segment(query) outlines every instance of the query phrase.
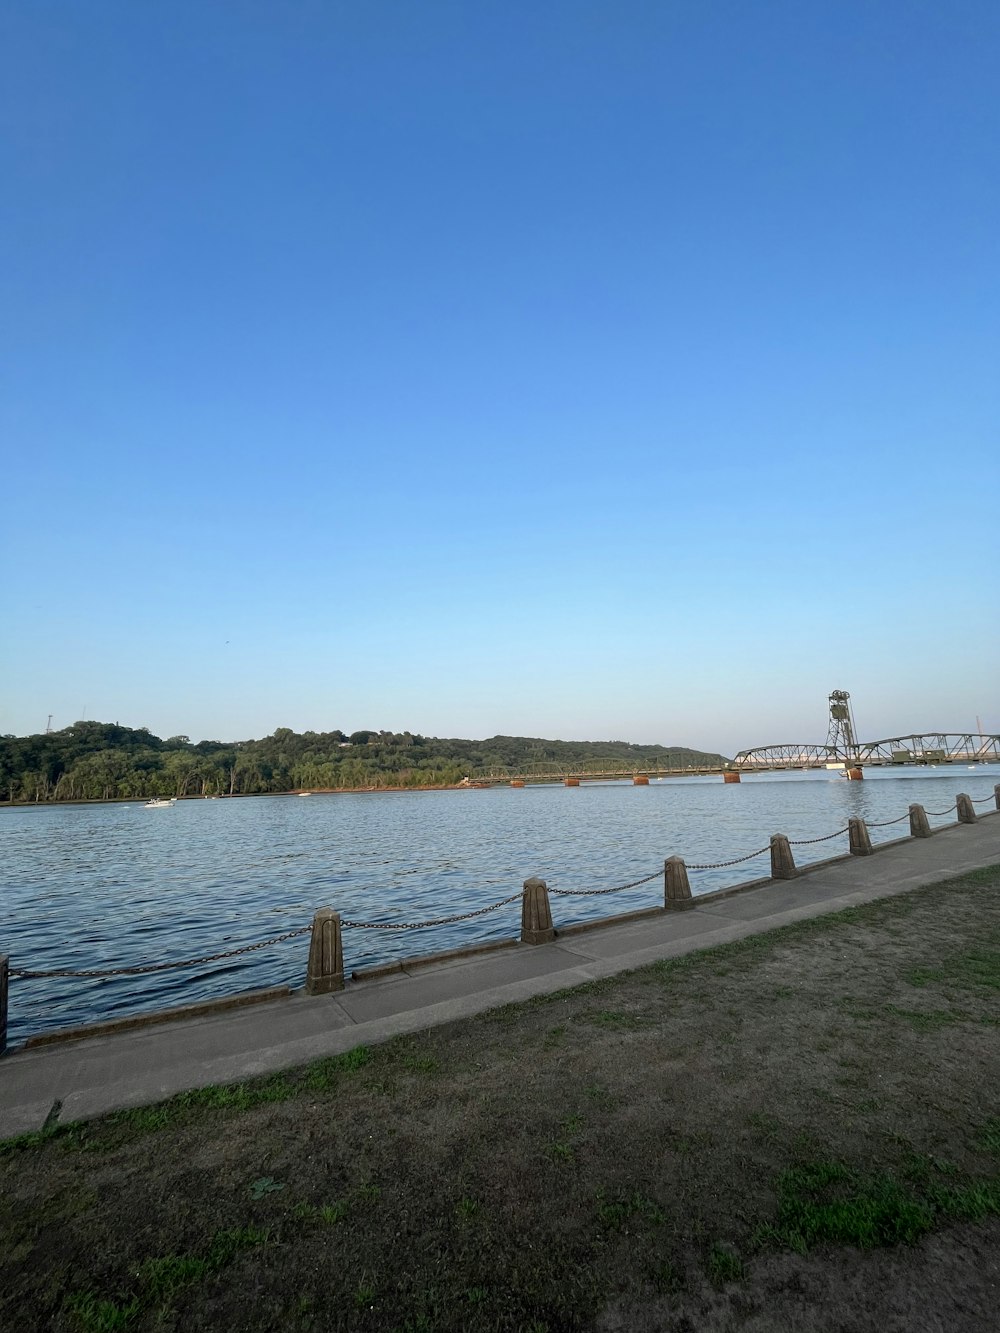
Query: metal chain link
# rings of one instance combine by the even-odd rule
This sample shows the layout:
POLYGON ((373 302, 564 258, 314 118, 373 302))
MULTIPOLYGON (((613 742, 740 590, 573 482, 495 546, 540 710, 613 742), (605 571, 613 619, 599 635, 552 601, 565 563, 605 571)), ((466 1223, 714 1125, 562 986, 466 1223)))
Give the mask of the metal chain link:
POLYGON ((981 798, 970 798, 974 804, 980 804, 995 800, 995 793, 993 793, 981 798))
POLYGON ((849 826, 844 826, 843 828, 825 836, 810 839, 794 840, 789 839, 789 845, 793 846, 810 845, 826 841, 849 832, 849 826))
POLYGON ((762 848, 731 860, 718 863, 694 864, 686 865, 686 869, 691 870, 707 870, 725 868, 744 862, 770 851, 770 843, 762 848))
MULTIPOLYGON (((9 976, 31 979, 74 978, 93 979, 146 974, 186 967, 198 966, 253 952, 310 933, 312 929, 311 924, 258 943, 191 959, 108 969, 71 970, 67 969, 42 970, 9 968, 9 976)), ((386 922, 340 921, 343 928, 385 930, 414 930, 438 927, 476 918, 485 915, 522 898, 522 893, 518 892, 486 907, 446 917, 411 923, 386 922)), ((561 896, 603 896, 621 892, 650 883, 664 873, 658 869, 645 877, 612 888, 585 890, 567 890, 550 887, 549 892, 561 896)), ((717 863, 688 864, 685 869, 699 871, 728 868, 755 858, 771 850, 769 845, 741 856, 717 863)), ((849 825, 825 836, 809 839, 789 840, 789 846, 811 845, 830 840, 849 832, 849 825)), ((868 823, 868 827, 884 827, 902 822, 910 817, 909 812, 895 819, 868 823)), ((942 817, 957 810, 957 803, 943 811, 925 811, 929 816, 942 817)), ((981 798, 970 798, 978 805, 995 799, 995 793, 981 798)))
POLYGON ((204 964, 256 951, 308 933, 313 929, 311 924, 262 942, 189 960, 173 961, 137 966, 98 970, 40 970, 9 968, 10 976, 35 979, 56 978, 103 978, 126 975, 138 975, 204 964))
POLYGON ((637 880, 622 885, 604 889, 582 890, 567 890, 559 889, 549 886, 549 892, 562 896, 601 896, 624 891, 643 885, 661 877, 664 873, 662 869, 658 869, 651 874, 637 880))
MULTIPOLYGON (((626 890, 646 884, 662 876, 664 872, 662 869, 658 869, 651 874, 644 877, 620 886, 614 891, 621 891, 626 890)), ((603 890, 602 892, 607 892, 607 890, 603 890)))
POLYGON ((434 927, 471 919, 490 913, 516 900, 522 899, 523 894, 519 892, 486 907, 465 913, 438 919, 412 923, 341 921, 341 926, 345 928, 357 928, 383 930, 413 930, 434 927))

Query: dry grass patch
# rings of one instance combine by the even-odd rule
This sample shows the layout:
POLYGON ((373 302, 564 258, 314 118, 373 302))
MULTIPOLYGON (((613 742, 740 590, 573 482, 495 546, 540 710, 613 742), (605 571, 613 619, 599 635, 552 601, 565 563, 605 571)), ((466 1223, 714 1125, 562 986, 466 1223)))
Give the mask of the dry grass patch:
POLYGON ((943 1326, 992 1330, 1000 1230, 1000 1057, 997 1036, 1000 947, 1000 868, 818 920, 236 1087, 208 1089, 83 1125, 60 1126, 0 1146, 0 1324, 22 1330, 91 1333, 114 1329, 495 1330, 643 1329, 748 1331, 919 1328, 930 1310, 943 1326), (892 1311, 910 1309, 911 1323, 892 1325, 892 1311))

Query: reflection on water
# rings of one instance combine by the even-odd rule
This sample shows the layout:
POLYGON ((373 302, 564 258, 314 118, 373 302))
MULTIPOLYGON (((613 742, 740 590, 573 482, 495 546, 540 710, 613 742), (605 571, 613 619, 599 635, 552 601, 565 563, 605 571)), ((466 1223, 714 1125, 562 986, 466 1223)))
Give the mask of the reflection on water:
MULTIPOLYGON (((412 921, 471 911, 515 892, 529 875, 540 875, 556 888, 604 888, 649 875, 673 854, 693 863, 723 861, 764 846, 775 831, 802 840, 832 832, 857 815, 874 824, 906 814, 910 803, 945 812, 961 791, 985 799, 1000 779, 1000 765, 867 771, 863 783, 822 772, 755 775, 729 786, 718 777, 653 780, 647 788, 621 782, 442 792, 369 793, 183 802, 167 809, 147 810, 140 804, 16 809, 0 812, 0 866, 3 900, 0 945, 14 967, 96 969, 195 957, 258 942, 309 922, 315 909, 328 904, 355 921, 412 921)), ((140 978, 11 980, 9 1042, 37 1032, 305 979, 306 937, 234 959, 140 978)), ((349 969, 519 933, 517 902, 486 917, 420 932, 346 931, 344 964, 349 969)), ((612 897, 555 899, 557 926, 659 902, 663 887, 657 881, 612 897)), ((692 873, 695 894, 767 874, 768 858, 764 856, 727 870, 692 873)), ((847 836, 794 850, 800 866, 847 850, 847 836)), ((871 830, 873 844, 908 834, 905 822, 871 830)), ((954 822, 954 813, 931 815, 931 827, 954 822)))

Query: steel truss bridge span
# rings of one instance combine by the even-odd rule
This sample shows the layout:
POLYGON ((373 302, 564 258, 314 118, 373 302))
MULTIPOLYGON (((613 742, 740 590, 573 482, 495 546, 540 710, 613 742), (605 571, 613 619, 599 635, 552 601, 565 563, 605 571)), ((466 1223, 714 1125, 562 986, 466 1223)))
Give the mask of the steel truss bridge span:
POLYGON ((971 763, 1000 762, 1000 735, 975 733, 924 733, 856 743, 849 751, 842 747, 804 743, 790 743, 752 748, 738 753, 730 766, 733 770, 750 772, 783 769, 822 768, 829 764, 852 764, 862 766, 882 766, 912 764, 971 763))
POLYGON ((504 783, 512 781, 543 782, 563 781, 575 778, 579 780, 612 780, 646 776, 650 777, 718 774, 725 770, 723 763, 709 758, 706 763, 662 764, 638 764, 634 761, 599 759, 574 766, 542 761, 518 767, 497 766, 475 770, 470 781, 483 784, 504 783))

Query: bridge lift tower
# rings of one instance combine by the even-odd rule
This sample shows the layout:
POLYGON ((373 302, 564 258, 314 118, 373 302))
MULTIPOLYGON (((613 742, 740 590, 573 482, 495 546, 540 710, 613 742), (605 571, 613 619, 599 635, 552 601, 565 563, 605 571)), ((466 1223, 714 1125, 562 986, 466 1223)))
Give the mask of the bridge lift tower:
POLYGON ((857 762, 858 748, 856 737, 856 728, 850 703, 850 694, 843 690, 833 690, 829 696, 829 707, 830 719, 827 743, 837 757, 849 761, 857 762))

